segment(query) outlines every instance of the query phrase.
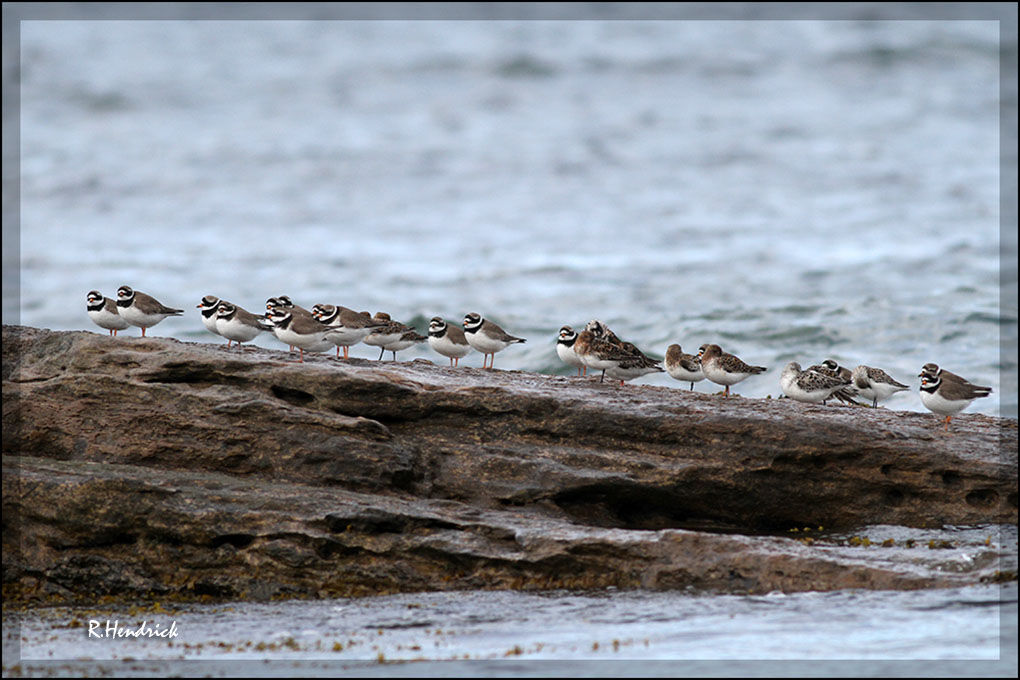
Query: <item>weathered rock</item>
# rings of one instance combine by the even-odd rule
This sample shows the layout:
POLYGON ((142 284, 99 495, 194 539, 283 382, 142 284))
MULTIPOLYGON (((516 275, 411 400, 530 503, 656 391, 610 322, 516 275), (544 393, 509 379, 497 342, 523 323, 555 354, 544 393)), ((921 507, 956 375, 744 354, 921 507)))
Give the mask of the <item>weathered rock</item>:
POLYGON ((3 411, 5 468, 4 503, 5 586, 11 595, 162 592, 230 597, 476 587, 692 586, 744 591, 945 586, 988 576, 987 570, 948 575, 907 558, 870 564, 779 537, 725 535, 718 532, 779 533, 804 525, 842 531, 878 524, 933 528, 944 525, 1017 522, 1016 421, 962 413, 947 437, 935 417, 920 413, 732 398, 668 388, 614 384, 518 372, 439 367, 423 360, 403 363, 307 357, 304 364, 291 363, 285 351, 228 351, 216 345, 3 327, 3 411))

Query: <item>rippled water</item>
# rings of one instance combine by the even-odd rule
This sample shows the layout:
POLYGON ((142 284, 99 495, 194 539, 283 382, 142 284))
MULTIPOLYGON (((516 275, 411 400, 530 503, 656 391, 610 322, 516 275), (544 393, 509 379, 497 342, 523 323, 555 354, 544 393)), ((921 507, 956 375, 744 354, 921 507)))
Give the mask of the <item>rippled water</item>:
MULTIPOLYGON (((4 610, 4 673, 16 665, 29 674, 101 674, 129 670, 132 674, 271 675, 301 670, 360 675, 637 675, 911 675, 1011 675, 1016 666, 1017 586, 1014 582, 913 591, 853 591, 717 595, 692 589, 671 592, 607 590, 538 592, 488 591, 416 593, 332 600, 196 605, 160 604, 38 608, 23 612, 4 610), (105 637, 107 622, 124 629, 176 632, 175 637, 105 637), (854 661, 854 673, 834 660, 854 661)), ((870 526, 853 535, 872 541, 867 547, 848 545, 843 534, 816 535, 819 557, 908 571, 914 566, 926 573, 1016 573, 1016 526, 983 526, 921 530, 890 526, 870 526)))
MULTIPOLYGON (((990 668, 1009 669, 1001 663, 1000 638, 1016 647, 1016 584, 911 592, 854 591, 755 596, 724 596, 647 592, 540 593, 495 592, 422 593, 347 600, 194 606, 168 613, 56 609, 33 612, 16 625, 12 617, 5 618, 5 645, 20 635, 23 666, 40 669, 38 661, 58 663, 55 669, 115 669, 117 660, 163 661, 162 671, 247 672, 264 675, 281 667, 249 668, 244 661, 266 660, 299 662, 293 667, 353 674, 439 674, 451 661, 466 661, 464 668, 481 676, 504 674, 541 675, 557 669, 600 674, 689 675, 713 666, 680 667, 662 662, 759 659, 758 673, 799 674, 796 660, 816 662, 807 669, 811 675, 845 675, 848 667, 825 662, 853 659, 861 672, 875 672, 875 662, 940 661, 940 665, 913 664, 899 668, 919 674, 987 674, 990 668), (110 620, 135 631, 144 620, 150 629, 169 630, 172 623, 178 635, 172 639, 89 638, 90 621, 96 621, 96 636, 110 620), (552 661, 588 662, 558 668, 552 661)), ((136 670, 148 670, 148 664, 125 664, 136 670)), ((731 664, 714 670, 736 669, 731 664)))
MULTIPOLYGON (((777 395, 780 369, 789 360, 877 365, 914 387, 919 366, 932 360, 996 390, 968 410, 1016 415, 1016 394, 1001 388, 1000 373, 1017 371, 999 358, 999 335, 1016 338, 1016 309, 999 312, 998 23, 985 21, 671 21, 103 22, 48 21, 23 23, 21 101, 22 323, 57 329, 95 329, 85 314, 84 295, 95 287, 110 296, 124 282, 186 312, 154 329, 154 334, 213 343, 194 308, 203 294, 216 294, 258 311, 270 295, 288 294, 304 306, 327 301, 371 311, 384 310, 423 329, 433 314, 456 320, 475 310, 529 341, 499 354, 496 367, 567 373, 553 351, 557 328, 599 317, 625 338, 659 357, 673 341, 692 351, 709 340, 770 371, 735 388, 746 396, 777 395)), ((887 401, 891 408, 923 410, 915 388, 887 401)), ((680 386, 663 373, 637 382, 680 386)), ((424 347, 404 354, 442 359, 424 347)), ((375 358, 376 350, 361 346, 354 355, 375 358)))

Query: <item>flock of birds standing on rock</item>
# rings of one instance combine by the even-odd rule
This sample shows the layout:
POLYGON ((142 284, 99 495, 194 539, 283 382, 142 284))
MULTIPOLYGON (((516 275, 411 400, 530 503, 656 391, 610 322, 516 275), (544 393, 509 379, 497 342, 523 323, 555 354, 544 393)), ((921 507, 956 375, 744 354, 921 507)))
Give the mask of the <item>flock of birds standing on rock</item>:
MULTIPOLYGON (((430 320, 428 337, 378 311, 374 316, 337 305, 315 304, 310 311, 294 304, 287 295, 268 298, 265 315, 256 315, 235 304, 207 294, 198 305, 205 328, 229 340, 227 347, 251 341, 263 332, 272 332, 280 341, 299 351, 302 364, 304 351, 321 352, 336 348, 338 360, 343 347, 344 360, 349 358, 349 347, 360 342, 380 348, 380 361, 386 351, 395 353, 427 340, 433 350, 449 359, 452 367, 473 349, 483 354, 483 368, 492 369, 495 355, 513 344, 527 342, 474 312, 465 315, 462 329, 437 316, 430 320)), ((559 358, 585 376, 588 369, 601 371, 600 383, 606 377, 623 382, 664 369, 674 379, 692 384, 705 379, 724 387, 724 396, 729 397, 731 386, 768 369, 751 365, 711 343, 702 344, 697 355, 684 353, 678 344, 669 345, 662 368, 659 361, 647 356, 633 344, 622 340, 601 321, 591 320, 579 334, 570 325, 560 328, 556 347, 559 358)), ((857 396, 872 400, 872 405, 910 387, 896 380, 881 369, 860 365, 851 371, 830 359, 803 370, 798 362, 789 362, 781 373, 780 386, 786 396, 797 401, 824 404, 831 398, 858 406, 857 396)), ((87 310, 92 321, 112 335, 131 326, 141 327, 141 333, 170 316, 181 316, 185 310, 167 307, 151 296, 121 285, 115 301, 94 290, 87 293, 87 310)), ((947 432, 951 418, 978 398, 989 396, 992 388, 977 385, 930 362, 921 369, 920 399, 931 412, 944 416, 947 432)))

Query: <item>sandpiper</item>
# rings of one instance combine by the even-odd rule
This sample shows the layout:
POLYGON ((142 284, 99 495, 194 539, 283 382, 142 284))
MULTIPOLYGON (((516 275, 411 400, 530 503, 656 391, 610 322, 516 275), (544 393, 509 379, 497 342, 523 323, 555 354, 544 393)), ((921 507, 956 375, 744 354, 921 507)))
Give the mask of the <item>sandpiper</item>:
POLYGON ((879 401, 885 399, 898 392, 909 389, 909 386, 899 382, 881 369, 870 367, 863 365, 858 365, 852 372, 851 378, 861 397, 872 400, 872 407, 877 407, 879 401))
POLYGON ((728 353, 724 353, 719 345, 707 343, 699 348, 699 355, 705 377, 712 382, 725 386, 724 395, 729 397, 729 386, 738 383, 753 375, 762 373, 766 371, 766 367, 749 365, 734 355, 728 353))
POLYGON ((704 373, 699 356, 683 353, 680 344, 671 344, 667 349, 664 363, 667 373, 676 380, 690 382, 692 391, 695 383, 705 379, 704 373))

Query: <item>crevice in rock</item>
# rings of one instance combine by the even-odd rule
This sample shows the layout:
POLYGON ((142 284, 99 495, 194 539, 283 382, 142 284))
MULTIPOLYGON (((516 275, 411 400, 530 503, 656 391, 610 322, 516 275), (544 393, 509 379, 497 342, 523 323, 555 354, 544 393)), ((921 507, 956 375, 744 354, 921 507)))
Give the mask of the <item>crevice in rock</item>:
POLYGON ((212 538, 209 545, 214 549, 224 545, 229 544, 238 549, 246 548, 254 542, 255 536, 248 534, 223 534, 212 538))
POLYGON ((186 364, 167 364, 141 377, 141 382, 148 384, 181 384, 204 388, 222 385, 244 386, 249 384, 248 380, 238 376, 220 371, 208 366, 194 366, 186 364))
POLYGON ((222 599, 228 599, 236 597, 237 593, 234 588, 228 585, 217 584, 206 581, 195 582, 192 591, 195 595, 202 596, 207 596, 222 599))
POLYGON ((891 506, 897 506, 902 504, 906 499, 906 494, 902 489, 895 487, 891 487, 883 490, 883 499, 885 503, 891 506))
POLYGON ((965 499, 968 504, 975 507, 992 507, 998 502, 999 494, 993 489, 976 489, 967 494, 965 499))
POLYGON ((616 483, 612 484, 596 484, 570 489, 556 494, 550 499, 574 520, 586 525, 630 529, 657 530, 667 528, 682 528, 689 520, 705 518, 692 517, 684 511, 681 498, 674 491, 635 484, 616 483))
POLYGON ((305 406, 314 401, 315 399, 314 395, 304 391, 273 384, 270 389, 272 394, 279 399, 296 406, 305 406))
POLYGON ((183 538, 175 532, 162 529, 150 530, 145 537, 149 542, 160 544, 178 547, 184 544, 183 538))
POLYGON ((355 555, 364 552, 362 548, 355 546, 349 546, 332 539, 327 539, 318 542, 315 546, 316 555, 321 559, 327 560, 339 557, 345 557, 355 555))
POLYGON ((104 548, 122 545, 132 545, 136 543, 138 539, 137 535, 128 532, 118 531, 102 532, 96 535, 89 541, 88 546, 96 548, 104 548))
POLYGON ((957 472, 953 470, 946 470, 941 472, 941 481, 945 486, 954 488, 962 485, 961 475, 957 472))

